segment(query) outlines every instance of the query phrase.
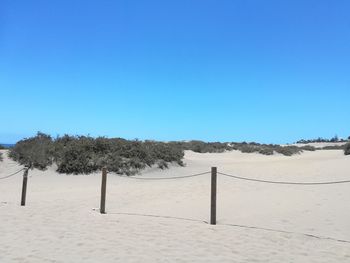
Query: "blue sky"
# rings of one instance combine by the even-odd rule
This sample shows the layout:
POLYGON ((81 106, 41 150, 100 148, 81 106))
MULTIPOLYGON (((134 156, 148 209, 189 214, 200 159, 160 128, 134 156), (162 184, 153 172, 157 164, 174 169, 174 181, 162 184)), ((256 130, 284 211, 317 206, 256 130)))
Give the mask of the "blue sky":
POLYGON ((350 89, 350 2, 345 0, 331 1, 314 0, 302 1, 219 0, 135 1, 72 1, 27 1, 5 0, 0 2, 0 96, 1 100, 0 129, 0 142, 11 143, 40 131, 52 134, 80 134, 100 136, 163 140, 252 141, 271 143, 283 143, 305 138, 341 136, 346 137, 350 135, 349 107, 350 89))

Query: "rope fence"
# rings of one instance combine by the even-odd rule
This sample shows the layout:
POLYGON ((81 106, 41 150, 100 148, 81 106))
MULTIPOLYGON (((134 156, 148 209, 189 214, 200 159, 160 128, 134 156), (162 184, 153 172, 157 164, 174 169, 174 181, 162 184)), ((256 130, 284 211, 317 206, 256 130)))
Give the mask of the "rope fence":
POLYGON ((234 175, 218 172, 218 174, 228 177, 241 180, 257 182, 262 183, 276 184, 291 185, 326 185, 337 184, 350 183, 350 180, 337 181, 319 182, 295 182, 277 181, 263 180, 251 178, 242 177, 234 175))
POLYGON ((29 167, 24 167, 26 168, 21 168, 21 169, 11 174, 6 176, 0 177, 0 180, 9 178, 16 175, 21 172, 24 171, 23 176, 22 188, 21 197, 21 206, 25 206, 26 200, 27 185, 28 177, 29 167))
MULTIPOLYGON (((293 185, 326 185, 337 184, 350 183, 350 180, 333 181, 319 182, 297 182, 279 181, 265 180, 253 178, 244 177, 226 173, 218 172, 217 173, 217 174, 236 179, 241 180, 257 182, 262 183, 274 184, 293 185)), ((144 180, 165 180, 184 179, 204 175, 212 173, 208 171, 209 172, 205 172, 194 174, 182 176, 168 177, 151 177, 147 178, 147 177, 125 176, 116 174, 116 176, 127 179, 144 180)), ((112 172, 107 172, 108 174, 112 172)))
MULTIPOLYGON (((211 171, 198 173, 183 176, 169 177, 150 177, 150 178, 130 176, 125 176, 117 175, 117 176, 128 179, 141 180, 166 180, 183 179, 200 176, 208 174, 211 174, 210 197, 210 225, 216 225, 217 189, 217 175, 219 175, 238 180, 241 180, 253 182, 273 184, 288 185, 302 185, 306 186, 325 185, 341 184, 350 183, 350 180, 327 181, 325 182, 295 182, 281 181, 265 180, 253 178, 244 177, 226 173, 218 172, 216 167, 212 167, 211 171)), ((105 209, 106 195, 106 187, 107 175, 108 173, 106 168, 103 168, 102 173, 101 196, 101 200, 100 211, 101 215, 106 213, 105 209)))
MULTIPOLYGON (((232 174, 219 172, 216 167, 212 167, 210 171, 186 175, 181 176, 163 177, 148 177, 128 176, 124 176, 116 174, 119 177, 127 179, 147 181, 148 180, 169 180, 184 179, 196 177, 204 175, 211 174, 210 193, 210 219, 209 223, 212 225, 216 225, 217 187, 217 175, 219 175, 234 179, 239 180, 254 182, 271 184, 288 185, 302 185, 306 186, 321 185, 329 185, 350 183, 350 180, 324 181, 326 182, 299 182, 281 181, 267 180, 245 177, 234 175, 232 174)), ((29 167, 25 167, 11 174, 1 177, 0 176, 0 180, 9 178, 18 174, 23 171, 22 195, 21 196, 21 206, 25 206, 26 201, 27 183, 28 177, 29 167)), ((107 174, 109 173, 105 167, 102 170, 101 197, 100 204, 100 214, 106 214, 105 207, 106 202, 107 174)), ((113 213, 115 214, 138 215, 131 213, 113 213)), ((348 241, 337 240, 337 241, 348 242, 348 241)), ((152 215, 144 215, 147 216, 156 216, 152 215)), ((166 216, 157 216, 160 217, 168 217, 166 216)), ((230 225, 233 226, 240 226, 238 225, 230 225)), ((183 218, 176 218, 179 219, 185 219, 183 218)))
POLYGON ((26 169, 24 168, 21 169, 11 174, 6 176, 0 177, 0 180, 9 178, 19 173, 24 170, 26 169))
MULTIPOLYGON (((288 185, 302 185, 306 186, 319 185, 326 185, 339 184, 350 183, 350 180, 333 181, 321 182, 296 182, 280 181, 264 180, 252 178, 238 176, 226 173, 218 172, 216 167, 212 167, 210 172, 205 172, 183 176, 169 177, 144 178, 140 177, 130 176, 126 176, 116 175, 123 178, 141 180, 166 180, 181 179, 195 177, 204 175, 211 174, 210 203, 210 222, 194 219, 184 218, 168 216, 154 215, 147 214, 127 213, 111 213, 113 214, 139 216, 154 217, 169 218, 190 221, 197 221, 207 223, 211 225, 216 225, 217 223, 216 217, 217 189, 217 175, 221 175, 230 178, 247 181, 253 182, 273 184, 288 185)), ((217 225, 248 228, 264 230, 276 232, 286 233, 293 234, 299 234, 310 237, 319 239, 323 239, 346 243, 350 243, 350 241, 327 237, 309 234, 292 232, 289 231, 272 229, 259 227, 242 225, 232 224, 222 224, 220 223, 217 225)), ((106 169, 102 170, 101 202, 101 206, 100 210, 101 214, 105 214, 106 182, 107 173, 106 169)))
POLYGON ((170 177, 156 177, 158 178, 151 177, 147 178, 131 176, 127 176, 117 175, 118 177, 131 179, 142 180, 169 180, 180 179, 184 179, 188 178, 195 177, 207 174, 210 174, 210 172, 204 172, 200 173, 194 174, 182 176, 170 177))

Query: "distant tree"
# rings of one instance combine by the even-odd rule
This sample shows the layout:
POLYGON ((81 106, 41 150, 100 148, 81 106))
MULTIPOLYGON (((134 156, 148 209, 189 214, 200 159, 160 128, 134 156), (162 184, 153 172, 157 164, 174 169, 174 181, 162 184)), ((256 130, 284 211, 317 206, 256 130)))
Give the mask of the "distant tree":
POLYGON ((338 136, 336 134, 334 137, 330 139, 330 142, 338 142, 339 140, 338 136))

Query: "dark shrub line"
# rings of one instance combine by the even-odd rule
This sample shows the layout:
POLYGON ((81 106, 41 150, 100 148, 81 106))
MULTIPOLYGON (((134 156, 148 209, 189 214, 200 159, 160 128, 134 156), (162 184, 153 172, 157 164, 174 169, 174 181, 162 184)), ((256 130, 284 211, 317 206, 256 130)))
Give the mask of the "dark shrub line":
POLYGON ((308 140, 302 139, 296 142, 296 143, 300 144, 317 143, 327 143, 332 142, 330 143, 339 142, 346 142, 350 140, 350 136, 346 139, 339 139, 339 138, 336 134, 333 138, 329 139, 324 138, 320 137, 316 139, 310 139, 308 140))
MULTIPOLYGON (((126 140, 121 138, 108 138, 102 137, 94 138, 87 136, 72 136, 66 135, 54 138, 46 134, 38 132, 36 136, 19 141, 9 152, 9 157, 23 165, 26 165, 43 170, 52 164, 56 164, 58 173, 75 174, 88 174, 100 170, 105 166, 110 171, 120 174, 132 175, 147 167, 155 165, 161 169, 168 168, 169 163, 176 163, 179 165, 183 165, 184 150, 190 150, 200 153, 218 153, 226 151, 238 150, 244 153, 257 153, 265 155, 270 155, 277 153, 287 156, 301 153, 303 151, 315 151, 317 148, 307 145, 302 147, 292 146, 283 146, 271 144, 248 143, 246 142, 238 143, 234 142, 230 143, 194 141, 182 142, 166 142, 130 140, 126 140)), ((350 150, 344 146, 341 146, 348 155, 350 150)), ((323 149, 340 149, 332 146, 323 149)))
POLYGON ((350 143, 347 143, 344 148, 344 154, 346 155, 350 155, 350 143))
POLYGON ((13 159, 21 164, 30 165, 33 167, 43 170, 54 163, 57 164, 57 170, 59 173, 74 174, 87 174, 101 169, 106 166, 109 171, 129 175, 134 174, 147 166, 158 165, 159 168, 163 169, 168 167, 168 163, 174 162, 180 165, 184 165, 182 161, 184 154, 183 150, 178 147, 174 147, 162 142, 147 141, 143 142, 137 140, 131 141, 118 138, 112 139, 108 139, 103 137, 95 138, 84 136, 70 136, 66 135, 53 139, 48 135, 39 132, 35 137, 25 139, 17 143, 10 151, 9 156, 13 159))

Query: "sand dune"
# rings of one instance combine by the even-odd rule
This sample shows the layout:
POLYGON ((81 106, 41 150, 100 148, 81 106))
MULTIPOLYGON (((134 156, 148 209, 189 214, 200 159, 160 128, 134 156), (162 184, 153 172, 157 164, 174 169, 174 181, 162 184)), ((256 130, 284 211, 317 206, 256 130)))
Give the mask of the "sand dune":
MULTIPOLYGON (((101 177, 99 173, 88 176, 73 176, 59 175, 52 168, 44 172, 36 170, 30 172, 26 207, 20 207, 21 175, 0 181, 0 262, 279 262, 350 262, 350 244, 339 240, 350 240, 350 211, 348 203, 350 199, 350 184, 314 186, 276 185, 236 180, 218 175, 218 225, 212 226, 206 223, 209 219, 210 175, 204 175, 186 179, 154 181, 138 180, 108 174, 106 216, 98 213, 101 177)), ((275 155, 244 154, 236 151, 217 154, 200 154, 186 151, 185 158, 186 167, 172 167, 168 170, 148 169, 141 175, 146 178, 177 176, 209 171, 211 166, 217 166, 219 171, 252 178, 286 181, 324 181, 349 179, 350 156, 344 156, 341 150, 308 152, 290 157, 275 155)), ((0 165, 0 177, 17 170, 21 166, 6 158, 0 165)))

